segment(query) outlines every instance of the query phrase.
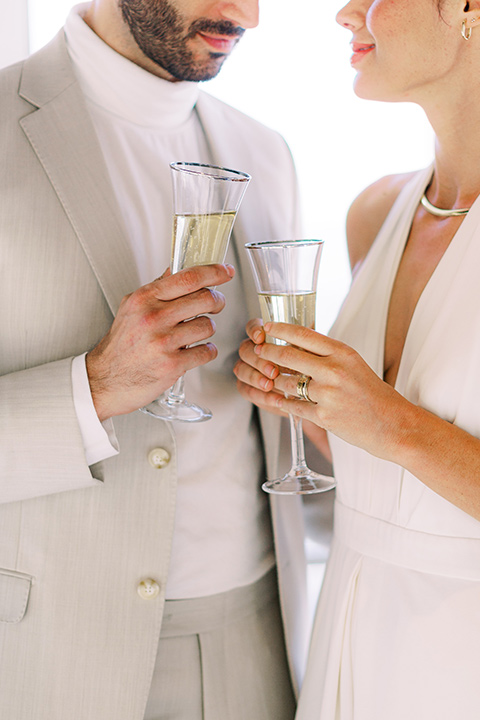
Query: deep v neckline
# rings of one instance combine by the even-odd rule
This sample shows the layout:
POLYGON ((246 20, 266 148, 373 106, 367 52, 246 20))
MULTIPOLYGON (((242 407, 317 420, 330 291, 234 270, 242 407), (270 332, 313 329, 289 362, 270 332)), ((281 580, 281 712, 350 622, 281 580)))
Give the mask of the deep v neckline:
MULTIPOLYGON (((417 173, 405 186, 397 198, 364 261, 356 273, 349 292, 329 333, 331 337, 345 342, 356 350, 381 379, 384 374, 386 329, 389 305, 394 283, 416 210, 433 171, 432 165, 417 173)), ((480 221, 480 197, 475 201, 426 284, 418 300, 406 334, 394 387, 401 394, 408 396, 415 377, 415 370, 427 350, 433 326, 437 327, 440 316, 445 312, 445 305, 449 302, 450 290, 461 267, 464 256, 473 242, 477 246, 480 221)))
MULTIPOLYGON (((399 392, 404 387, 408 373, 404 370, 406 356, 413 341, 412 340, 418 320, 428 303, 429 296, 434 292, 438 279, 443 273, 443 269, 451 255, 453 255, 461 237, 464 233, 463 229, 467 223, 471 210, 464 218, 462 222, 453 235, 445 251, 433 270, 417 300, 406 332, 398 363, 398 367, 394 383, 387 383, 399 392)), ((388 300, 385 304, 385 310, 382 322, 381 353, 381 362, 380 377, 385 380, 386 339, 389 314, 393 291, 401 263, 411 231, 415 215, 422 196, 431 181, 433 167, 429 173, 425 175, 424 182, 418 185, 416 194, 412 194, 410 207, 408 208, 409 220, 403 228, 403 236, 397 247, 396 257, 391 269, 386 296, 388 300)), ((472 207, 478 203, 478 197, 472 207)))

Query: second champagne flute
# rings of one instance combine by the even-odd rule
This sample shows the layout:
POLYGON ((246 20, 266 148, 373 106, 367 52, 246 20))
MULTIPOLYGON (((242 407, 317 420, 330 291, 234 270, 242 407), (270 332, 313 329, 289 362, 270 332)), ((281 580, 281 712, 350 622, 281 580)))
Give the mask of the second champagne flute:
MULTIPOLYGON (((264 323, 271 321, 289 323, 314 328, 315 323, 317 278, 323 241, 312 239, 250 243, 245 245, 252 268, 264 323)), ((289 414, 291 438, 292 464, 291 468, 283 477, 267 481, 261 486, 266 492, 282 494, 309 494, 327 491, 335 487, 335 478, 316 473, 307 466, 305 458, 302 419, 289 414)), ((267 342, 286 345, 284 341, 267 337, 267 342)))
MULTIPOLYGON (((224 262, 235 218, 246 189, 251 178, 247 173, 204 164, 184 162, 175 162, 170 165, 172 178, 174 211, 171 262, 170 267, 172 274, 190 267, 224 262)), ((145 413, 164 420, 190 422, 197 422, 210 419, 212 415, 211 411, 186 401, 184 389, 184 378, 182 375, 168 392, 141 410, 145 413)))

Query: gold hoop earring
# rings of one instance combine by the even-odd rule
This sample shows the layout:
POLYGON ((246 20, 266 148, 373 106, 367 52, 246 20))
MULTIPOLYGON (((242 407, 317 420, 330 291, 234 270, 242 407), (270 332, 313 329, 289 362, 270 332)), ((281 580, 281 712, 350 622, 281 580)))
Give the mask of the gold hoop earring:
POLYGON ((461 29, 461 33, 462 37, 466 40, 469 40, 471 36, 472 32, 472 28, 471 27, 467 28, 466 25, 466 20, 463 20, 461 29))

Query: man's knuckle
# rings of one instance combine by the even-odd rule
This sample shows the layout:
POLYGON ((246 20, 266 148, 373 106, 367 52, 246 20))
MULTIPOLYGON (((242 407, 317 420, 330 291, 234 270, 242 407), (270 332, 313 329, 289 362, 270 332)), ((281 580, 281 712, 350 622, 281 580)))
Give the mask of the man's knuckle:
POLYGON ((188 268, 179 274, 178 278, 181 284, 186 288, 191 289, 197 287, 201 284, 202 271, 200 266, 188 268))

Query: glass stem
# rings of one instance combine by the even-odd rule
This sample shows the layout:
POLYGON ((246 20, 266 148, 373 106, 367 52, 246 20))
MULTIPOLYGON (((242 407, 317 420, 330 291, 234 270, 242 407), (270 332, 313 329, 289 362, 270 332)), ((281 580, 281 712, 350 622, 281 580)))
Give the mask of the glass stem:
POLYGON ((184 375, 182 375, 175 383, 170 389, 168 395, 166 399, 167 403, 171 405, 176 405, 184 402, 185 398, 184 385, 184 375))
POLYGON ((308 470, 305 459, 304 441, 302 423, 302 419, 289 413, 291 442, 292 466, 290 473, 304 472, 304 470, 308 470))

